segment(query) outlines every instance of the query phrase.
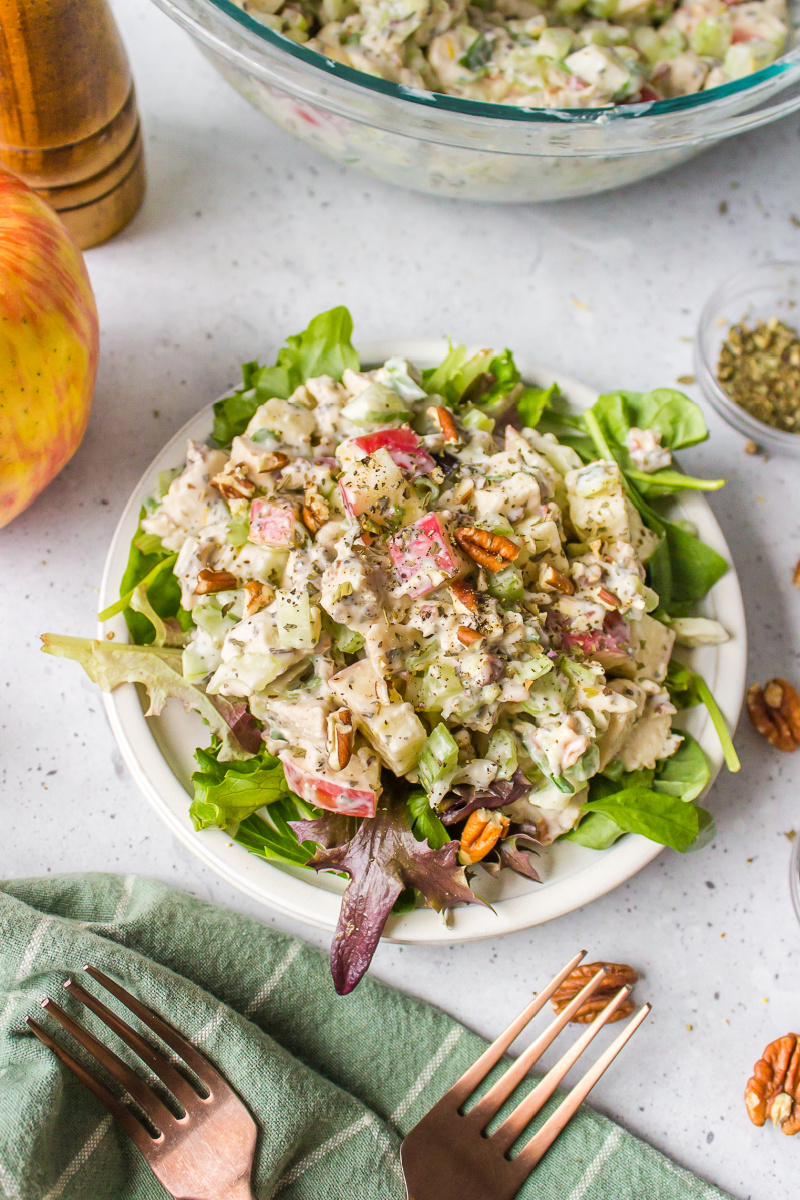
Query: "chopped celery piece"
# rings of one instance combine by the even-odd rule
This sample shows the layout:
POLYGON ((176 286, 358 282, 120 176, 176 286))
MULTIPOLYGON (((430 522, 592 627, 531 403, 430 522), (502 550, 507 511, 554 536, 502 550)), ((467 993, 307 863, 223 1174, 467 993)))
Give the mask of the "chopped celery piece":
POLYGON ((516 739, 511 731, 504 729, 495 729, 491 735, 485 756, 488 760, 497 763, 497 780, 509 780, 517 770, 518 762, 516 739))
POLYGON ((420 781, 428 794, 431 792, 436 784, 454 771, 458 761, 458 746, 446 726, 440 722, 429 736, 421 753, 417 766, 420 781))
POLYGON ((520 570, 514 566, 510 565, 495 573, 490 574, 488 585, 489 594, 501 602, 507 604, 517 603, 523 599, 523 582, 520 570))

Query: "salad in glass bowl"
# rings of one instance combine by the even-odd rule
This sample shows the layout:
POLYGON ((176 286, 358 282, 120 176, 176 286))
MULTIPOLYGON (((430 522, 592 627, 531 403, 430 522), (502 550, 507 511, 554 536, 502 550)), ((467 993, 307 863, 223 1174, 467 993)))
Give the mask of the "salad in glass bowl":
POLYGON ((700 409, 678 391, 611 392, 581 414, 572 413, 556 387, 526 387, 509 351, 451 349, 439 366, 422 371, 400 357, 361 369, 346 309, 320 314, 282 349, 274 366, 245 365, 243 386, 217 403, 209 444, 189 443, 185 467, 167 473, 143 507, 118 601, 100 617, 125 613, 131 643, 44 635, 46 651, 78 660, 104 691, 131 680, 147 687, 154 714, 174 695, 210 726, 210 745, 198 750, 191 815, 198 832, 216 826, 262 858, 349 877, 331 957, 336 990, 350 992, 367 968, 389 914, 424 902, 439 910, 479 901, 469 882, 477 869, 516 872, 534 881, 539 850, 563 837, 600 851, 630 831, 682 851, 710 836, 712 818, 694 803, 709 781, 709 764, 694 738, 671 725, 678 708, 705 703, 731 769, 739 767, 725 724, 703 678, 673 655, 674 647, 721 644, 728 632, 692 609, 724 574, 728 563, 689 527, 663 513, 663 500, 684 489, 715 490, 723 481, 690 478, 674 467, 671 454, 708 436, 700 409))

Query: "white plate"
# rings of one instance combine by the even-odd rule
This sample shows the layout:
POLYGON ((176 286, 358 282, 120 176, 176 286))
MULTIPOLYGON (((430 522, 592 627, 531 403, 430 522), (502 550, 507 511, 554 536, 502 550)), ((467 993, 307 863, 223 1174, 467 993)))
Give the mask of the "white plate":
MULTIPOLYGON (((160 717, 146 719, 137 687, 126 684, 104 698, 111 726, 129 770, 170 831, 213 871, 251 897, 293 917, 322 928, 335 928, 343 882, 331 876, 271 865, 237 845, 220 829, 195 832, 189 817, 190 778, 195 747, 209 743, 208 730, 194 714, 186 714, 179 702, 169 701, 160 717)), ((454 909, 447 924, 433 910, 425 908, 389 919, 385 935, 394 942, 413 943, 468 941, 527 928, 561 916, 601 896, 631 877, 660 853, 661 847, 641 836, 627 835, 605 852, 592 851, 569 842, 559 843, 541 855, 540 869, 545 881, 538 885, 506 871, 495 881, 482 872, 478 890, 495 908, 470 906, 454 909)), ((725 645, 693 651, 692 663, 706 678, 732 730, 739 717, 745 680, 746 638, 743 607, 737 578, 723 534, 701 493, 687 492, 679 508, 680 515, 694 522, 702 538, 726 558, 732 567, 709 595, 703 611, 721 621, 732 637, 725 645)), ((101 609, 116 601, 143 498, 155 489, 159 472, 183 464, 187 437, 202 441, 211 433, 211 406, 194 416, 161 451, 135 489, 121 517, 108 554, 101 586, 101 609)), ((425 367, 440 362, 448 349, 443 339, 367 343, 360 346, 361 362, 378 363, 395 354, 425 367)), ((554 380, 577 408, 589 407, 597 395, 581 383, 516 357, 525 379, 547 385, 554 380)), ((700 743, 712 763, 712 781, 723 764, 719 744, 704 708, 688 711, 684 725, 700 743)), ((128 635, 121 615, 103 628, 112 628, 120 641, 128 635)))

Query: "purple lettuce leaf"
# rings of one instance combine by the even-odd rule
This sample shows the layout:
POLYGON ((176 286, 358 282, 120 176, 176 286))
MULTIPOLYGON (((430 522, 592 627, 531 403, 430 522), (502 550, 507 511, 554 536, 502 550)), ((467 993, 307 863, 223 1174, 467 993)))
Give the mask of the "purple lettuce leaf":
POLYGON ((473 812, 480 808, 496 809, 512 803, 530 791, 531 785, 519 768, 510 780, 495 780, 487 788, 478 789, 470 785, 456 786, 453 790, 458 796, 458 800, 445 811, 438 814, 443 824, 447 826, 453 825, 465 819, 473 812))
MULTIPOLYGON (((307 865, 318 871, 328 870, 346 872, 351 880, 343 896, 340 915, 331 950, 331 970, 337 994, 346 995, 354 989, 368 968, 393 905, 402 891, 410 887, 420 891, 429 905, 439 911, 461 903, 484 903, 472 893, 458 860, 458 842, 452 841, 436 851, 416 840, 410 827, 406 803, 390 800, 388 807, 380 809, 374 819, 363 819, 354 837, 347 842, 320 848, 307 865)), ((320 822, 294 823, 299 835, 311 841, 323 836, 335 840, 340 831, 324 818, 320 822), (325 829, 313 830, 309 826, 325 824, 325 829)))
POLYGON ((343 845, 352 839, 357 829, 357 820, 332 811, 325 811, 320 818, 306 820, 290 821, 290 825, 297 835, 299 842, 314 842, 325 850, 343 845))
POLYGON ((490 857, 483 860, 482 865, 491 875, 496 876, 502 870, 507 868, 524 877, 536 882, 541 882, 540 876, 533 865, 529 856, 531 852, 535 852, 541 844, 537 839, 524 832, 514 832, 496 845, 490 857))
POLYGON ((252 715, 244 701, 231 701, 220 695, 209 695, 210 700, 228 725, 232 734, 243 749, 251 754, 258 754, 263 746, 261 727, 252 715))

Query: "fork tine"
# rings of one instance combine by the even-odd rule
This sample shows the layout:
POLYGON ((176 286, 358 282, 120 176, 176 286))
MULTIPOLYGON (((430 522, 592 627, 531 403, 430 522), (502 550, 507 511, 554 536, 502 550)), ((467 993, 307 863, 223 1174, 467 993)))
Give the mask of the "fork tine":
POLYGON ((520 1184, 535 1167, 575 1113, 579 1106, 598 1081, 610 1064, 633 1035, 651 1011, 651 1005, 646 1003, 630 1021, 622 1032, 597 1060, 571 1091, 537 1133, 532 1137, 518 1156, 511 1161, 517 1169, 520 1184))
POLYGON ((593 1039, 610 1019, 633 989, 625 987, 619 991, 534 1088, 518 1105, 492 1136, 503 1151, 511 1147, 531 1120, 541 1109, 553 1093, 558 1085, 593 1039))
POLYGON ((103 1105, 140 1150, 145 1154, 159 1144, 149 1133, 128 1108, 113 1093, 97 1080, 32 1018, 28 1016, 27 1024, 39 1040, 54 1053, 85 1087, 91 1091, 98 1100, 103 1105))
POLYGON ((509 1067, 479 1102, 466 1114, 466 1118, 475 1122, 480 1130, 486 1126, 530 1069, 539 1059, 578 1010, 600 985, 607 974, 606 968, 600 968, 586 985, 539 1036, 509 1067))
POLYGON ((564 981, 586 955, 586 951, 582 950, 572 958, 552 980, 532 1000, 453 1086, 442 1099, 450 1106, 460 1107, 505 1053, 508 1048, 532 1019, 543 1007, 564 981))
POLYGON ((87 965, 83 968, 91 977, 113 995, 170 1047, 190 1068, 209 1089, 219 1095, 233 1094, 228 1084, 219 1074, 206 1057, 173 1027, 102 971, 91 965, 87 965))
POLYGON ((72 979, 68 979, 63 985, 73 996, 92 1011, 140 1057, 171 1091, 187 1111, 195 1108, 200 1098, 195 1090, 190 1084, 161 1053, 157 1051, 137 1032, 97 998, 72 979))
POLYGON ((173 1126, 176 1119, 148 1084, 139 1077, 123 1060, 74 1020, 57 1004, 48 997, 42 1003, 42 1008, 47 1012, 94 1058, 99 1062, 130 1095, 162 1134, 173 1126))

